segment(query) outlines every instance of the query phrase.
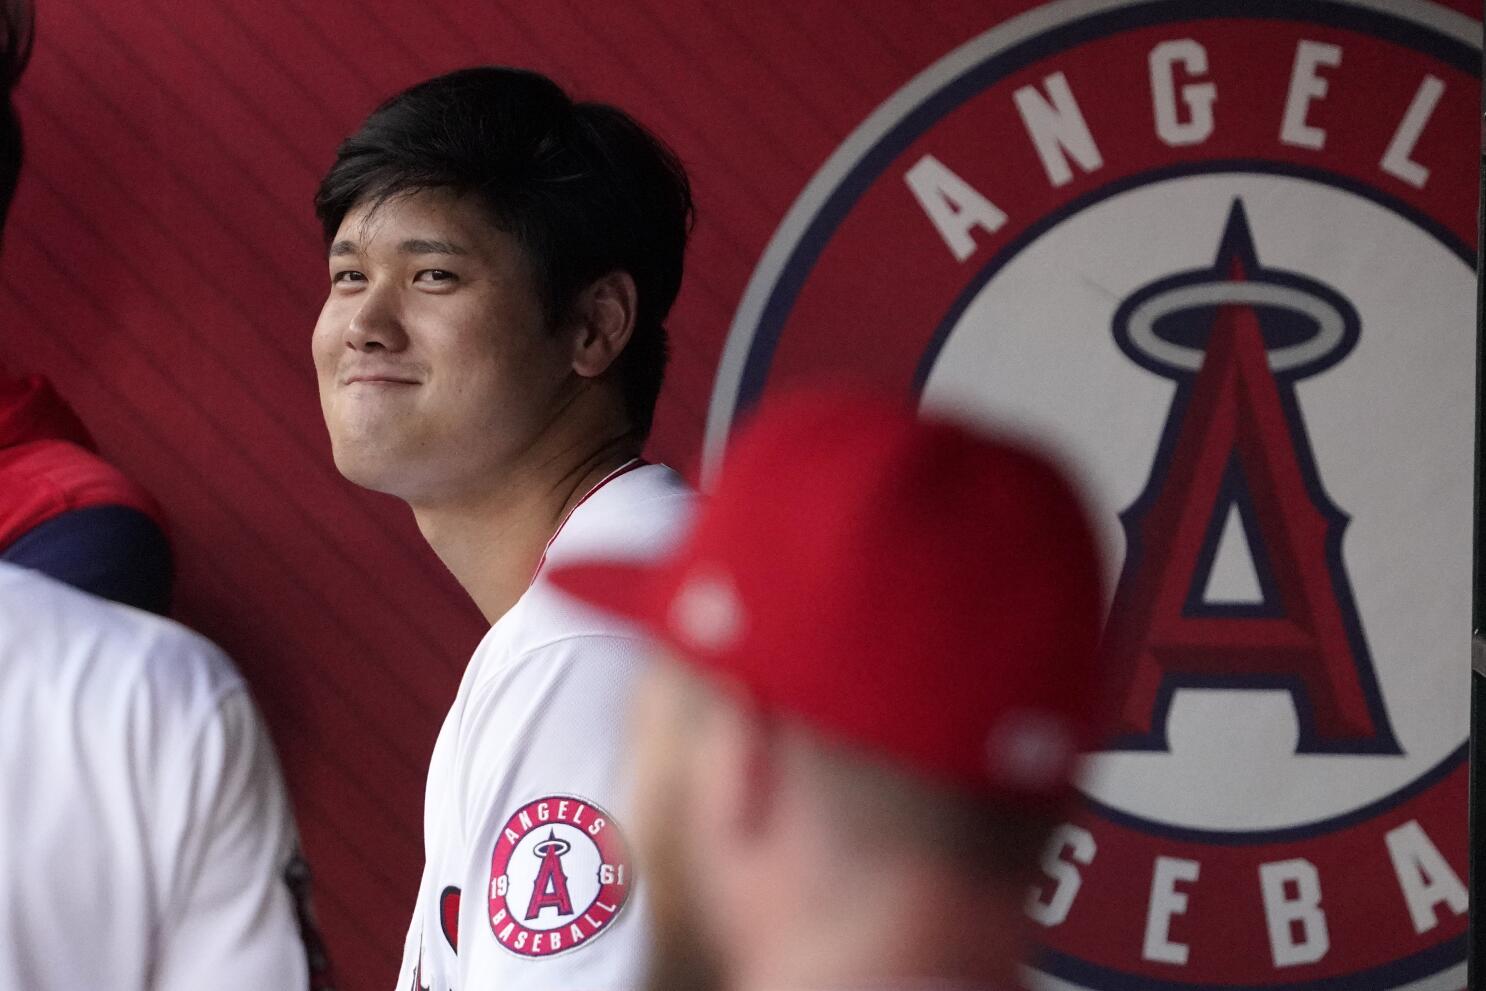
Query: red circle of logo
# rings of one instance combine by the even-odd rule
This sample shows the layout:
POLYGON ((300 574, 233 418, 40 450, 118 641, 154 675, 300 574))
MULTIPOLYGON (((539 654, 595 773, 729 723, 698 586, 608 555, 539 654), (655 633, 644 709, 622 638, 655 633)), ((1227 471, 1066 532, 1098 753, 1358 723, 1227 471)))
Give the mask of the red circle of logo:
POLYGON ((492 855, 488 893, 489 923, 498 943, 511 953, 530 958, 551 956, 584 946, 610 927, 623 908, 634 879, 627 845, 614 819, 597 805, 574 796, 554 795, 531 801, 516 811, 502 827, 492 855))

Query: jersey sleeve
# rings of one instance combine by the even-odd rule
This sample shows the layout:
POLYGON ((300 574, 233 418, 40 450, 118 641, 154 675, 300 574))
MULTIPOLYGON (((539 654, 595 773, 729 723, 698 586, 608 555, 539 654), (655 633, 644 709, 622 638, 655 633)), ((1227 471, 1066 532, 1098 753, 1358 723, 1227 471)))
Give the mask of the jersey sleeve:
POLYGON ((239 688, 224 695, 201 730, 173 787, 185 789, 184 811, 163 857, 169 858, 156 950, 156 991, 198 991, 203 988, 237 991, 311 988, 311 960, 301 928, 301 888, 305 882, 288 801, 271 745, 246 690, 239 688))
POLYGON ((633 988, 641 984, 646 948, 646 909, 638 897, 630 843, 626 748, 628 699, 649 651, 643 643, 620 635, 571 637, 520 655, 486 686, 467 715, 464 824, 469 860, 459 916, 458 956, 463 988, 500 988, 507 991, 597 991, 633 988))
POLYGON ((67 511, 29 529, 0 551, 0 560, 37 571, 92 594, 161 615, 169 613, 173 572, 172 549, 162 527, 149 515, 130 506, 102 505, 67 511))

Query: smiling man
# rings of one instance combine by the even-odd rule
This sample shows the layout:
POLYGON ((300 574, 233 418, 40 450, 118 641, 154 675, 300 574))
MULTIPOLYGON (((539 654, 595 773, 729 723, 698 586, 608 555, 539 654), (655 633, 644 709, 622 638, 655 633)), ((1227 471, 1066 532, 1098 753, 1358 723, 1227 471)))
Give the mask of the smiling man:
POLYGON ((674 155, 621 110, 572 100, 548 79, 520 70, 478 67, 417 84, 380 107, 343 145, 315 200, 328 245, 329 291, 312 343, 322 405, 338 468, 350 481, 407 501, 425 538, 493 625, 471 660, 435 746, 425 798, 425 867, 398 981, 399 989, 626 989, 639 981, 646 927, 623 831, 628 812, 617 787, 624 704, 644 656, 629 627, 563 600, 543 579, 548 563, 600 553, 641 561, 665 550, 689 513, 692 496, 673 471, 640 460, 667 358, 665 318, 678 291, 692 208, 688 181, 674 155))

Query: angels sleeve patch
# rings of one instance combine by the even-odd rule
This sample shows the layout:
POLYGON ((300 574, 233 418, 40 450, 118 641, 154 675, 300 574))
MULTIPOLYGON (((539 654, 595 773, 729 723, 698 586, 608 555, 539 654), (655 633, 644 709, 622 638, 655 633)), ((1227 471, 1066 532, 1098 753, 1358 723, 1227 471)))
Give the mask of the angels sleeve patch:
POLYGON ((590 802, 570 796, 553 796, 536 800, 519 808, 503 825, 492 855, 489 891, 489 921, 497 942, 511 953, 528 958, 547 957, 585 946, 611 926, 625 905, 633 879, 628 848, 616 823, 605 811, 590 802))

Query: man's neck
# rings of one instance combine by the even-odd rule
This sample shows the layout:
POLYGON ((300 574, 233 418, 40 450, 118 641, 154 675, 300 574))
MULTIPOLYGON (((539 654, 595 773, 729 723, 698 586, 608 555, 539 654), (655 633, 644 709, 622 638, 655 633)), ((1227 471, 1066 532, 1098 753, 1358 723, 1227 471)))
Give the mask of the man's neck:
POLYGON ((429 506, 414 505, 414 515, 424 537, 492 625, 506 613, 528 588, 547 545, 569 514, 605 477, 637 456, 637 445, 632 435, 626 434, 596 445, 569 451, 565 456, 540 458, 512 470, 498 485, 466 499, 429 506))

